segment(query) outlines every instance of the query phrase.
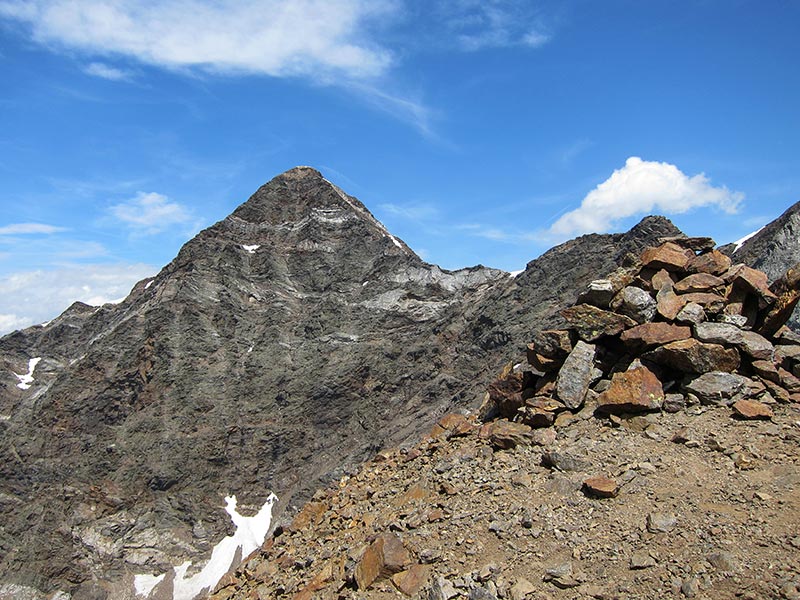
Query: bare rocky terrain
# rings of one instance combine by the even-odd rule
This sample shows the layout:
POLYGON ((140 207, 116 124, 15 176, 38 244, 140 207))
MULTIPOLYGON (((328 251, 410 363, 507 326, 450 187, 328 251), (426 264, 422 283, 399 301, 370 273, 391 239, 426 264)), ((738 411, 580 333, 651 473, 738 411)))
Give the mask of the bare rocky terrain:
POLYGON ((792 269, 769 288, 765 274, 732 262, 706 239, 681 238, 643 252, 641 264, 592 283, 574 306, 561 311, 569 326, 536 334, 524 362, 511 363, 489 388, 478 414, 444 416, 419 444, 381 453, 355 475, 316 495, 295 518, 218 587, 214 600, 285 598, 467 598, 471 600, 577 598, 800 598, 800 453, 800 336, 782 326, 800 297, 797 269, 792 269))

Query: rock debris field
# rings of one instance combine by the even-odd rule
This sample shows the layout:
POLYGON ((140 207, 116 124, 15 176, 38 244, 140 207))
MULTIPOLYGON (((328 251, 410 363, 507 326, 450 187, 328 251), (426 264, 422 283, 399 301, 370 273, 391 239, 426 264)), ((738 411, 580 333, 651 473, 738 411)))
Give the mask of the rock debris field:
POLYGON ((342 478, 337 487, 317 492, 312 501, 219 585, 212 598, 423 598, 432 600, 674 598, 800 599, 800 452, 800 336, 783 326, 800 298, 800 271, 796 266, 769 287, 764 273, 731 262, 706 238, 679 238, 646 250, 638 261, 590 285, 575 305, 562 311, 566 328, 536 333, 523 362, 512 361, 488 390, 483 406, 474 415, 446 414, 419 444, 380 453, 354 476, 342 478))

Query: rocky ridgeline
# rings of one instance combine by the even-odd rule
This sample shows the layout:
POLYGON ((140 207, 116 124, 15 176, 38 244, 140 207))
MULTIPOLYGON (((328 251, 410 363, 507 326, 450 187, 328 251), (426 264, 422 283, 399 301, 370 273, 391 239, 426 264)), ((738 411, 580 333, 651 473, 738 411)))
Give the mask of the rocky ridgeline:
POLYGON ((675 238, 642 253, 640 264, 618 270, 608 279, 593 281, 575 305, 562 311, 569 328, 538 332, 527 348, 527 365, 517 364, 490 386, 482 412, 484 418, 502 417, 515 422, 499 421, 494 427, 524 434, 527 428, 545 427, 575 419, 575 413, 586 409, 617 420, 622 415, 662 410, 674 413, 694 404, 720 404, 731 407, 742 418, 770 418, 774 402, 800 402, 800 336, 783 326, 800 298, 800 265, 795 266, 769 287, 765 274, 742 264, 732 265, 728 257, 714 249, 714 242, 708 238, 675 238))
POLYGON ((592 283, 575 305, 563 311, 568 328, 537 333, 528 348, 528 365, 511 363, 491 386, 478 415, 445 415, 418 446, 383 452, 336 488, 318 491, 288 526, 278 528, 271 539, 217 587, 214 600, 285 598, 386 598, 402 596, 432 600, 533 600, 577 598, 800 598, 800 520, 798 446, 800 439, 800 387, 797 380, 800 337, 780 325, 798 301, 797 267, 769 288, 763 273, 732 262, 707 239, 680 238, 646 250, 638 263, 592 283))

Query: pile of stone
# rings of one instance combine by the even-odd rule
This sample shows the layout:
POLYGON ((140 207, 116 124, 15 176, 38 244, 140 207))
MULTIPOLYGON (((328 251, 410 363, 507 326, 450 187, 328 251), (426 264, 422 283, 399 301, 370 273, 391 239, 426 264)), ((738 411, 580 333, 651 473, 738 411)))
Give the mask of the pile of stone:
POLYGON ((769 287, 765 274, 741 264, 733 265, 728 257, 715 249, 711 238, 668 238, 657 247, 648 248, 633 265, 619 270, 606 279, 593 281, 579 297, 577 303, 561 312, 568 326, 563 329, 537 332, 527 349, 527 364, 509 365, 501 377, 490 386, 481 414, 485 421, 497 419, 495 437, 498 445, 512 445, 531 428, 566 425, 584 410, 617 420, 625 415, 653 411, 679 412, 689 404, 730 405, 740 418, 770 418, 774 402, 800 402, 800 335, 783 326, 800 298, 800 264, 769 287))

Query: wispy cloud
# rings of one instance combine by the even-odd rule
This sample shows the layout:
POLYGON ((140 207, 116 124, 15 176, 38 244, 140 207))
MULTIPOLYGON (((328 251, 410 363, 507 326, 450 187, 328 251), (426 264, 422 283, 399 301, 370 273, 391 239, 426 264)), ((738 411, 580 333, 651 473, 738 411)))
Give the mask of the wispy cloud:
POLYGON ((92 62, 84 67, 84 72, 90 75, 113 81, 125 81, 132 78, 132 73, 128 71, 99 62, 92 62))
POLYGON ((131 57, 143 63, 171 69, 184 69, 228 73, 254 73, 275 76, 332 76, 337 73, 356 78, 374 76, 384 72, 392 62, 391 53, 368 39, 364 32, 372 20, 391 14, 397 8, 392 0, 179 0, 110 2, 106 0, 6 0, 0 4, 0 15, 27 23, 38 42, 106 56, 119 55, 131 57))
POLYGON ((23 235, 46 234, 44 235, 65 231, 65 228, 46 224, 36 223, 18 223, 0 226, 0 235, 23 235))
POLYGON ((551 40, 552 34, 541 18, 538 3, 518 0, 440 0, 439 9, 446 19, 449 28, 461 49, 469 51, 477 51, 483 49, 516 46, 525 46, 536 48, 544 45, 551 40))
POLYGON ((150 235, 160 233, 176 225, 187 225, 193 222, 194 218, 190 210, 180 203, 171 201, 164 195, 152 192, 148 193, 139 192, 135 197, 125 202, 111 206, 109 210, 110 214, 121 223, 132 228, 135 233, 143 235, 150 235))
POLYGON ((589 232, 606 232, 615 226, 621 219, 636 215, 645 215, 657 211, 668 215, 681 214, 699 207, 715 207, 729 213, 735 213, 744 198, 744 193, 729 190, 726 186, 718 187, 711 185, 709 178, 703 173, 692 176, 686 175, 674 165, 662 162, 645 161, 637 157, 630 157, 623 168, 614 171, 610 177, 586 195, 579 208, 562 215, 549 229, 549 234, 561 239, 589 232))

